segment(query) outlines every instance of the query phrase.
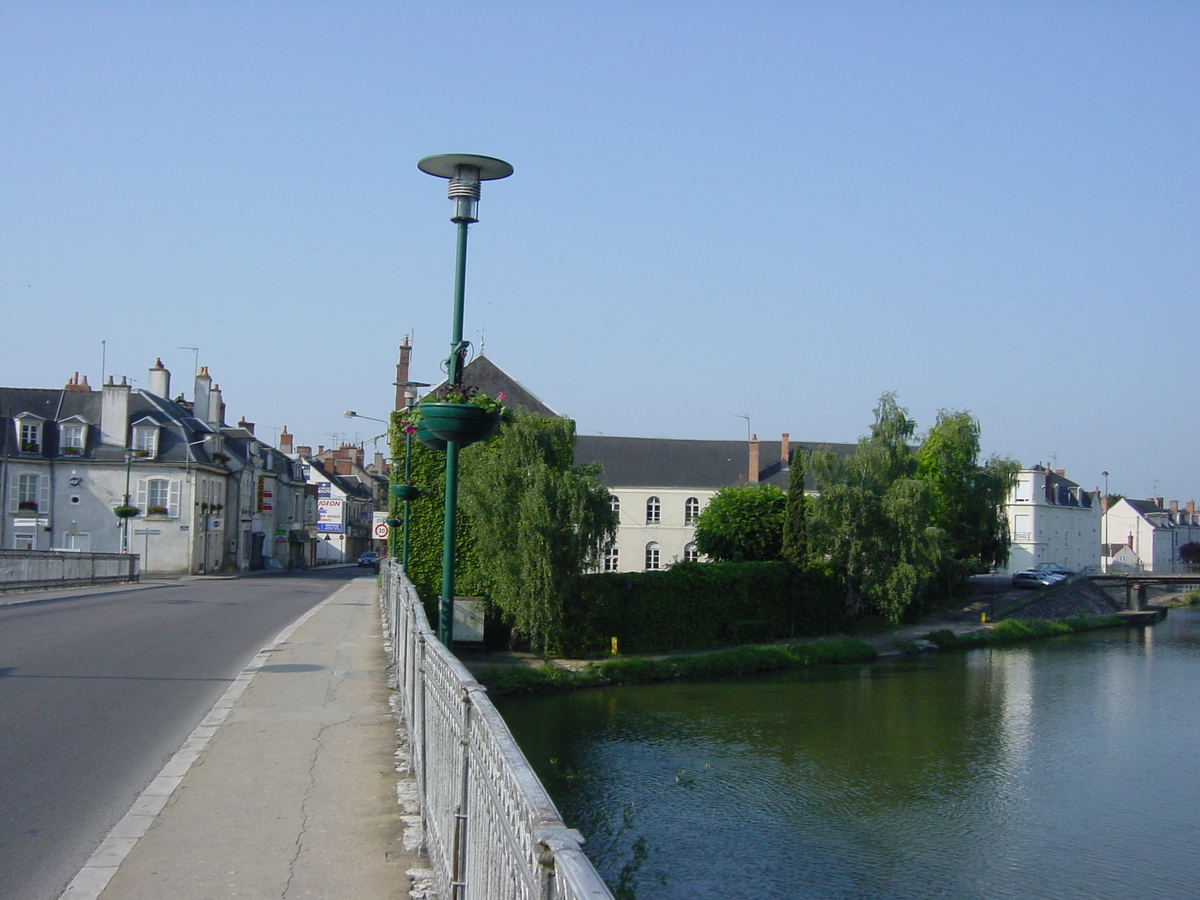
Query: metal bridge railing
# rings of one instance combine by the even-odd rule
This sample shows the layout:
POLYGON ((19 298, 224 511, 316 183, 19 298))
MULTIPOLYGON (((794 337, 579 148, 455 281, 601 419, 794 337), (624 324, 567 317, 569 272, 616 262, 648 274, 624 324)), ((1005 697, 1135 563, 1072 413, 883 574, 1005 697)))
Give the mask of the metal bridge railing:
POLYGON ((437 639, 413 587, 397 564, 387 559, 382 568, 382 601, 392 646, 402 716, 409 732, 428 855, 440 896, 446 900, 611 900, 611 893, 581 849, 582 836, 568 828, 481 686, 437 639))

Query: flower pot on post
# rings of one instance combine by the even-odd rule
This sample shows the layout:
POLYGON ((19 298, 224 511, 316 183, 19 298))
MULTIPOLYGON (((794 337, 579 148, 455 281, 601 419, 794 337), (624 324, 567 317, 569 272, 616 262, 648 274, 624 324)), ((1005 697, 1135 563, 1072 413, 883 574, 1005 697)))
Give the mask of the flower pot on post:
POLYGON ((453 441, 461 447, 475 443, 488 437, 495 431, 500 422, 500 414, 469 403, 452 403, 429 402, 421 404, 421 424, 425 427, 436 437, 448 442, 453 441))
POLYGON ((140 508, 133 506, 123 505, 115 507, 113 511, 116 516, 121 519, 125 519, 137 516, 140 512, 140 508))
POLYGON ((423 421, 418 421, 415 427, 415 436, 420 443, 436 451, 445 451, 447 445, 446 441, 434 435, 423 421))
POLYGON ((401 501, 407 502, 417 499, 421 494, 421 490, 414 485, 406 484, 397 484, 391 486, 391 495, 401 501))

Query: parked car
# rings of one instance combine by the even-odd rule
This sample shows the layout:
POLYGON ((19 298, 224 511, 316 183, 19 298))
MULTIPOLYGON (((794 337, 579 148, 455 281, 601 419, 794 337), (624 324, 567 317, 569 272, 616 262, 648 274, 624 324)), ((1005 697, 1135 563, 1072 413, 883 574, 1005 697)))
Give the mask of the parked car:
POLYGON ((1034 569, 1029 569, 1013 573, 1012 586, 1022 588, 1038 588, 1059 583, 1064 580, 1066 576, 1034 569))
POLYGON ((1045 562, 1034 565, 1033 570, 1047 572, 1055 574, 1059 574, 1065 577, 1075 574, 1072 571, 1056 563, 1048 562, 1045 562))
POLYGON ((356 564, 360 567, 378 568, 380 564, 380 557, 377 552, 369 551, 361 554, 356 564))

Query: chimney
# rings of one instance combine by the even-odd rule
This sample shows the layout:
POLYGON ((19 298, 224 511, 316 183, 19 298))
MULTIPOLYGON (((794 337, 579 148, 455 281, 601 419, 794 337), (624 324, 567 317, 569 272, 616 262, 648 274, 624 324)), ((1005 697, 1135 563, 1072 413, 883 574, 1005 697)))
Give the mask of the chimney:
POLYGON ((1066 474, 1066 469, 1058 469, 1054 472, 1059 476, 1065 478, 1066 474))
POLYGON ((148 391, 153 395, 164 398, 169 398, 170 388, 170 373, 163 365, 161 358, 157 358, 155 364, 149 371, 148 391))
POLYGON ((100 430, 102 445, 126 448, 128 444, 129 406, 130 387, 123 376, 120 384, 115 384, 110 375, 108 383, 103 386, 100 430))
POLYGON ((399 359, 396 370, 395 410, 400 411, 406 409, 405 389, 402 384, 409 381, 409 364, 411 352, 411 346, 408 336, 405 336, 399 350, 399 359))
POLYGON ((288 431, 285 424, 279 436, 279 448, 282 453, 290 456, 293 452, 293 436, 288 431))
POLYGON ((1133 535, 1127 536, 1127 540, 1126 544, 1128 548, 1132 550, 1134 546, 1134 539, 1133 535))
POLYGON ((211 426, 219 428, 224 425, 225 419, 225 406, 219 386, 214 384, 209 393, 208 419, 206 420, 211 426))
POLYGON ((255 423, 246 421, 243 416, 238 422, 237 427, 241 428, 247 431, 252 435, 254 435, 255 423))
POLYGON ((298 445, 296 448, 296 455, 306 457, 312 457, 313 455, 311 446, 307 445, 298 445))
POLYGON ((1178 500, 1171 500, 1169 503, 1169 511, 1173 514, 1177 514, 1179 511, 1178 500))
POLYGON ((783 433, 781 439, 781 453, 780 460, 783 467, 786 468, 790 466, 791 455, 790 450, 790 437, 789 433, 783 433))
POLYGON ((207 366, 202 366, 195 379, 193 412, 195 417, 201 421, 208 422, 209 418, 210 393, 212 386, 212 380, 209 374, 207 366))
POLYGON ((1185 511, 1190 515, 1195 515, 1195 501, 1191 499, 1185 506, 1185 511))
MULTIPOLYGON (((1100 506, 1102 512, 1107 512, 1109 505, 1109 497, 1106 495, 1101 495, 1100 506)), ((1096 490, 1099 492, 1099 489, 1096 490)))
POLYGON ((756 434, 753 435, 749 444, 749 454, 748 483, 758 483, 761 469, 759 459, 759 442, 756 434))
POLYGON ((86 375, 83 377, 81 382, 79 372, 75 372, 73 376, 64 387, 64 391, 71 391, 90 392, 91 388, 88 384, 86 375))

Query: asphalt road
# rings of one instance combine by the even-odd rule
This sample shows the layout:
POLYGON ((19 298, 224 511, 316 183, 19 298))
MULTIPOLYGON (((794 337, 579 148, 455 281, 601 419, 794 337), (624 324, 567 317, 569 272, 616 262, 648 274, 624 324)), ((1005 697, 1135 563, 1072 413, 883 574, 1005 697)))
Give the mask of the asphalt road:
POLYGON ((188 580, 151 588, 0 607, 0 900, 56 900, 87 858, 245 666, 270 639, 352 577, 374 577, 374 572, 351 569, 214 581, 188 580))

